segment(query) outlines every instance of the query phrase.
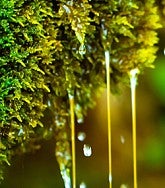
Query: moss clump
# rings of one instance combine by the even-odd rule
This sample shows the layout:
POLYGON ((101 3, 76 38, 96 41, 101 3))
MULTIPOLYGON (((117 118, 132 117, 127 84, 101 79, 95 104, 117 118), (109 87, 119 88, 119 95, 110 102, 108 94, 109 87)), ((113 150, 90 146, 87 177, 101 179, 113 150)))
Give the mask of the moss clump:
MULTIPOLYGON (((123 0, 119 1, 115 0, 91 1, 86 0, 70 1, 59 0, 55 1, 45 0, 1 0, 0 5, 0 75, 0 137, 0 167, 9 161, 11 156, 18 152, 24 152, 31 148, 36 141, 46 137, 50 137, 54 135, 57 141, 56 156, 60 164, 64 164, 65 168, 69 168, 70 160, 69 142, 68 133, 69 127, 67 127, 69 112, 68 94, 73 95, 75 100, 75 111, 78 121, 82 120, 88 108, 93 106, 94 102, 93 98, 105 84, 105 72, 104 51, 109 49, 111 56, 111 78, 113 87, 116 87, 117 83, 126 81, 128 72, 134 68, 139 68, 141 72, 147 67, 153 67, 153 62, 157 48, 153 45, 159 42, 155 30, 160 27, 159 18, 156 7, 153 0, 145 0, 142 2, 138 0, 123 0), (52 118, 52 123, 49 125, 42 124, 41 119, 47 106, 51 110, 52 118), (63 155, 57 155, 61 152, 63 155)), ((0 176, 2 179, 2 168, 0 168, 0 176)))

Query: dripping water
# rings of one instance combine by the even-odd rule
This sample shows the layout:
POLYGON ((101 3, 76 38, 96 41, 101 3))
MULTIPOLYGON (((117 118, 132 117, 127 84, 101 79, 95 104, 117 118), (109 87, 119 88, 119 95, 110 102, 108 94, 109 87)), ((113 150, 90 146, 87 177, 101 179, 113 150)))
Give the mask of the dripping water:
POLYGON ((76 156, 75 141, 75 123, 74 108, 74 96, 69 94, 70 111, 70 118, 71 132, 71 136, 72 152, 72 180, 73 188, 76 188, 76 156))
POLYGON ((92 155, 92 147, 90 145, 86 144, 84 144, 83 149, 84 156, 89 157, 92 155))
POLYGON ((125 138, 122 134, 120 137, 120 140, 123 145, 125 142, 125 138))
POLYGON ((71 183, 69 175, 68 177, 69 171, 66 169, 61 171, 62 176, 65 181, 64 180, 65 188, 71 188, 71 183))
POLYGON ((137 154, 136 147, 136 91, 137 79, 137 75, 139 72, 139 70, 138 69, 134 69, 130 71, 130 80, 131 92, 131 96, 132 112, 132 131, 133 147, 133 168, 134 188, 137 188, 137 157, 136 152, 137 154))
POLYGON ((112 188, 112 160, 111 145, 111 126, 110 111, 110 53, 107 49, 105 52, 105 56, 106 72, 107 88, 107 115, 108 131, 108 153, 109 169, 109 188, 112 188))
POLYGON ((77 139, 82 142, 83 141, 84 141, 86 137, 86 133, 84 132, 79 132, 77 136, 77 139))
POLYGON ((78 188, 86 188, 86 186, 85 182, 81 182, 80 187, 78 188))
POLYGON ((127 185, 123 184, 121 184, 120 188, 127 188, 127 185))
POLYGON ((23 128, 20 128, 19 133, 18 131, 18 136, 23 136, 24 132, 23 128))
POLYGON ((79 48, 79 53, 82 57, 86 52, 86 48, 84 44, 81 44, 79 48))

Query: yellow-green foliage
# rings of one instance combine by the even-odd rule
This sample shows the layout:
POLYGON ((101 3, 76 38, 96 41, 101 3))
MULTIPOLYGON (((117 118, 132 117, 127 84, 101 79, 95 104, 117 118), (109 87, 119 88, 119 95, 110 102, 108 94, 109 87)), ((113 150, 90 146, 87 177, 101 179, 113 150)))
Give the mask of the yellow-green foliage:
MULTIPOLYGON (((105 85, 105 72, 104 51, 109 49, 111 56, 112 83, 115 88, 118 82, 125 82, 129 71, 134 68, 139 68, 141 72, 145 67, 153 67, 153 62, 157 48, 153 45, 158 42, 157 33, 154 31, 160 27, 159 18, 156 7, 153 0, 146 0, 142 1, 138 0, 95 0, 91 1, 85 0, 70 1, 60 0, 55 1, 45 0, 1 0, 0 5, 0 108, 0 169, 2 174, 2 165, 6 163, 9 164, 10 156, 18 152, 23 152, 31 148, 34 142, 48 135, 55 135, 57 142, 57 150, 64 151, 65 147, 69 155, 66 123, 68 119, 69 112, 68 103, 68 94, 74 95, 75 101, 75 111, 77 119, 82 119, 88 108, 93 106, 94 103, 93 98, 99 89, 105 85), (52 116, 52 125, 46 125, 41 123, 41 118, 48 103, 52 116), (61 140, 65 140, 66 144, 60 145, 61 140)), ((57 157, 61 163, 64 160, 57 157)))
POLYGON ((46 1, 39 1, 35 0, 33 1, 9 0, 11 1, 4 0, 0 2, 0 57, 0 133, 0 152, 1 156, 0 165, 2 168, 2 163, 7 161, 16 149, 21 146, 21 150, 24 151, 26 143, 31 142, 30 138, 36 134, 35 129, 36 125, 43 126, 39 119, 43 116, 43 112, 46 106, 43 102, 43 94, 50 91, 47 85, 44 77, 45 73, 42 67, 43 66, 52 62, 52 52, 56 51, 61 46, 56 44, 55 35, 56 35, 54 26, 50 19, 53 17, 51 4, 46 1), (47 35, 49 31, 53 34, 51 36, 47 35))

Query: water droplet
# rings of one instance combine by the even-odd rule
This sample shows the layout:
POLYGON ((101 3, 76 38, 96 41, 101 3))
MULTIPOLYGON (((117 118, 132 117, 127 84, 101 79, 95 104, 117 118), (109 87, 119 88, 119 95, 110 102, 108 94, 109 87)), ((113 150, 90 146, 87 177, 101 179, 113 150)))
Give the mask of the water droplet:
POLYGON ((63 6, 63 7, 68 15, 69 13, 70 15, 71 11, 70 8, 68 6, 64 5, 63 6))
POLYGON ((137 83, 137 74, 139 74, 139 72, 140 72, 138 68, 134 68, 136 69, 132 69, 130 72, 130 76, 131 88, 134 89, 136 87, 137 83))
POLYGON ((86 188, 86 186, 85 182, 81 182, 80 187, 81 188, 86 188))
POLYGON ((18 133, 18 136, 22 136, 24 133, 23 129, 21 128, 18 133))
POLYGON ((79 132, 77 136, 78 140, 80 141, 84 141, 86 137, 86 133, 84 132, 79 132))
POLYGON ((77 123, 82 124, 84 121, 83 117, 77 119, 77 123))
POLYGON ((164 56, 165 54, 165 47, 164 49, 164 56))
POLYGON ((121 135, 120 138, 121 143, 124 144, 125 143, 125 139, 123 135, 121 135))
POLYGON ((84 144, 83 148, 84 156, 89 157, 92 155, 92 149, 90 145, 86 144, 84 144))
POLYGON ((109 181, 111 184, 112 180, 112 176, 113 175, 109 174, 109 181))
POLYGON ((51 107, 51 103, 49 99, 47 102, 48 107, 51 107))
POLYGON ((80 124, 84 122, 82 111, 82 106, 81 108, 80 104, 76 104, 75 107, 75 111, 77 118, 77 122, 80 124))
POLYGON ((121 184, 120 188, 127 188, 127 185, 123 184, 121 184))
POLYGON ((79 48, 79 53, 80 55, 84 55, 86 52, 86 48, 84 44, 81 44, 79 48))

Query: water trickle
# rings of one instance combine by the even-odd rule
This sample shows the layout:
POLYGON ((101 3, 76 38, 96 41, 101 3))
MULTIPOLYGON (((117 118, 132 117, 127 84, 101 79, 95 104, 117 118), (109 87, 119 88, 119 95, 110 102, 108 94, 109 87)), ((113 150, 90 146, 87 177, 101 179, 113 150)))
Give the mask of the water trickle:
POLYGON ((78 188, 86 188, 87 187, 85 183, 86 182, 81 182, 80 187, 78 188))
POLYGON ((125 139, 123 135, 121 135, 120 138, 121 143, 124 144, 125 143, 125 139))
POLYGON ((89 157, 92 155, 92 147, 90 145, 86 144, 84 144, 83 149, 84 156, 89 157))
POLYGON ((70 111, 70 120, 71 132, 71 136, 72 152, 72 180, 73 188, 76 188, 76 155, 75 140, 75 120, 74 107, 75 109, 74 100, 74 96, 70 94, 69 95, 70 111))
POLYGON ((131 95, 132 111, 132 131, 133 147, 133 168, 134 184, 134 188, 137 188, 137 163, 136 146, 136 93, 137 77, 138 72, 139 74, 139 69, 136 68, 136 69, 131 70, 130 73, 130 81, 131 91, 131 95))
POLYGON ((59 164, 61 174, 64 182, 65 188, 71 188, 71 180, 70 169, 69 167, 71 159, 70 150, 70 143, 66 139, 66 135, 64 135, 63 129, 60 135, 60 139, 56 142, 56 148, 55 152, 56 158, 59 164), (61 137, 62 134, 62 139, 61 137))
MULTIPOLYGON (((106 77, 107 93, 107 117, 108 133, 108 155, 109 169, 109 173, 111 176, 112 178, 112 153, 111 149, 112 151, 111 140, 111 116, 110 112, 111 108, 110 103, 110 53, 107 49, 107 51, 105 51, 105 57, 106 73, 106 77)), ((109 188, 112 188, 112 180, 111 178, 111 182, 109 178, 109 188)))
POLYGON ((84 141, 86 137, 86 133, 84 132, 79 132, 77 136, 78 140, 80 141, 84 141))
POLYGON ((62 176, 65 181, 64 180, 65 188, 71 188, 71 183, 69 174, 66 169, 62 171, 61 172, 62 176))

